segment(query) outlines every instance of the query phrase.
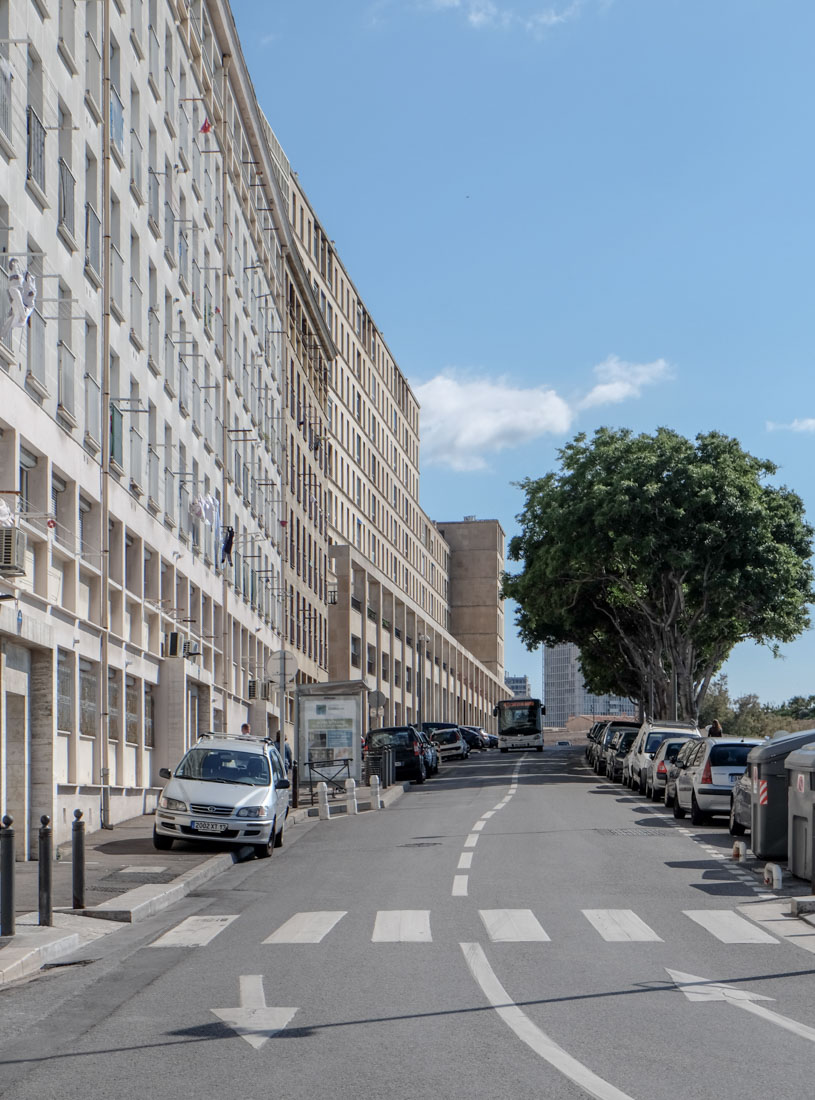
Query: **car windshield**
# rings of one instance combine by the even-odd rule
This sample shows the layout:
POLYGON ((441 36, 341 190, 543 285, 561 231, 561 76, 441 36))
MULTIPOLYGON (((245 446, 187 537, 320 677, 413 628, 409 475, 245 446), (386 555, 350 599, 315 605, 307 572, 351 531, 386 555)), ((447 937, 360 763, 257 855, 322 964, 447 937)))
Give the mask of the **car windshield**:
POLYGON ((629 749, 636 737, 638 731, 632 731, 624 734, 619 743, 619 749, 622 751, 629 749))
POLYGON ((373 748, 384 747, 407 747, 411 742, 411 731, 404 729, 384 729, 370 732, 368 738, 368 745, 373 748))
POLYGON ((654 753, 658 748, 666 736, 664 733, 650 733, 647 738, 644 749, 644 752, 649 753, 654 753))
POLYGON ((685 742, 669 742, 665 748, 664 757, 671 762, 675 761, 678 753, 680 749, 685 742))
POLYGON ((211 782, 257 786, 268 786, 271 782, 269 764, 264 754, 229 749, 200 747, 194 747, 183 758, 175 774, 179 778, 211 782))
POLYGON ((714 745, 711 750, 710 759, 711 766, 746 766, 747 756, 755 745, 749 744, 738 744, 736 745, 714 745))

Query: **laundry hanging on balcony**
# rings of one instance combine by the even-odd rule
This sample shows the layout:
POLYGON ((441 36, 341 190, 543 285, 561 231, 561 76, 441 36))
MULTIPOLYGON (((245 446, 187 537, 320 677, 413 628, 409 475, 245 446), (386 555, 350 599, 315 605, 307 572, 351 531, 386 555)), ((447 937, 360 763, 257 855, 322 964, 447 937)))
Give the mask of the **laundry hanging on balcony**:
POLYGON ((8 269, 9 273, 8 284, 9 308, 0 325, 0 340, 6 341, 13 329, 24 327, 34 308, 36 301, 37 293, 34 275, 29 271, 23 272, 17 259, 13 257, 9 262, 8 269))
POLYGON ((12 527, 16 525, 16 521, 15 516, 5 501, 0 500, 0 527, 12 527))

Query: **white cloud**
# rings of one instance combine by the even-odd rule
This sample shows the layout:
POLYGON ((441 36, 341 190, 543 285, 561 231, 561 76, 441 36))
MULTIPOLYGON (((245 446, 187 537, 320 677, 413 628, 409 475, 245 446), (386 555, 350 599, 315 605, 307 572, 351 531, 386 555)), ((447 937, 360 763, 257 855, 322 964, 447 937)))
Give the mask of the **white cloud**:
MULTIPOLYGON (((476 30, 493 29, 518 29, 535 36, 539 36, 578 17, 589 0, 570 0, 559 4, 547 3, 536 10, 523 12, 512 6, 503 6, 493 0, 417 0, 417 8, 432 11, 459 11, 468 25, 476 30)), ((591 0, 597 5, 605 8, 612 0, 591 0)))
POLYGON ((569 432, 580 410, 638 397, 644 387, 670 378, 670 369, 663 359, 647 364, 631 364, 611 356, 595 368, 595 374, 600 380, 584 398, 569 402, 548 385, 524 388, 504 377, 490 378, 450 368, 427 382, 413 386, 421 407, 421 454, 423 464, 448 467, 461 473, 487 469, 492 455, 529 444, 545 436, 564 436, 569 432))
POLYGON ((797 418, 788 424, 769 421, 765 424, 768 431, 780 430, 785 431, 815 433, 815 418, 797 418))
POLYGON ((609 404, 616 404, 628 398, 638 397, 644 387, 671 378, 670 366, 663 358, 647 364, 635 364, 624 361, 613 355, 593 369, 599 381, 579 403, 579 408, 589 408, 609 404))

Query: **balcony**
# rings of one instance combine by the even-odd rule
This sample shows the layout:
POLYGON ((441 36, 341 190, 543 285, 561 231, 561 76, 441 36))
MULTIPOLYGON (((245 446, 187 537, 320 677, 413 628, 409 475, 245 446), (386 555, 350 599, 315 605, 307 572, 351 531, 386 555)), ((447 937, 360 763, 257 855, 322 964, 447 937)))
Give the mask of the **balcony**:
POLYGON ((160 92, 156 80, 156 76, 160 71, 160 44, 154 27, 151 24, 148 29, 148 53, 149 57, 148 74, 148 81, 155 100, 160 100, 160 92))
MULTIPOLYGON (((12 76, 10 70, 0 72, 0 133, 10 144, 12 140, 12 76)), ((0 51, 7 50, 7 46, 0 43, 0 51)))
POLYGON ((175 396, 177 392, 177 373, 176 368, 177 354, 177 350, 174 342, 170 336, 166 335, 164 341, 164 386, 171 396, 175 396))
POLYGON ((86 272, 98 286, 101 286, 102 274, 101 239, 101 223, 98 215, 90 203, 86 203, 85 236, 85 268, 86 272))
POLYGON ((46 190, 45 145, 46 130, 33 107, 29 106, 27 114, 28 118, 27 133, 27 179, 36 185, 44 203, 46 190))
POLYGON ((154 511, 158 511, 159 507, 159 500, 160 470, 158 453, 151 445, 148 449, 147 464, 148 506, 154 511))
POLYGON ((75 179, 67 164, 62 157, 58 160, 59 174, 58 217, 58 224, 69 236, 74 242, 75 232, 75 179))
POLYGON ((132 277, 130 283, 130 338, 139 350, 143 350, 143 293, 139 283, 132 277))
POLYGON ((165 468, 164 475, 164 497, 165 523, 174 528, 176 521, 175 478, 173 472, 169 469, 165 468))
POLYGON ((188 287, 189 257, 189 246, 187 234, 183 229, 178 235, 178 264, 179 278, 184 280, 185 287, 188 287))
POLYGON ((165 124, 172 137, 176 137, 176 114, 177 110, 176 97, 176 87, 174 78, 169 68, 165 68, 164 96, 165 104, 165 124))
POLYGON ((111 151, 122 169, 125 164, 124 137, 124 108, 117 90, 111 82, 110 89, 110 125, 111 151))
POLYGON ((141 435, 136 428, 131 427, 130 432, 130 487, 138 495, 143 494, 143 464, 142 460, 143 450, 143 441, 141 435))
POLYGON ((142 205, 144 201, 143 178, 143 147, 135 130, 131 129, 130 134, 130 183, 131 191, 139 204, 142 205))
POLYGON ((131 14, 131 29, 130 34, 131 42, 136 53, 140 59, 144 59, 144 7, 143 0, 130 0, 131 14))
POLYGON ((110 254, 111 298, 111 311, 120 322, 124 321, 124 260, 116 245, 111 243, 110 254))
POLYGON ((62 340, 57 344, 58 356, 58 409, 61 414, 75 423, 75 357, 71 350, 62 340))
POLYGON ((86 47, 85 70, 86 82, 85 97, 88 105, 97 122, 102 122, 102 58, 100 49, 90 32, 85 32, 86 47))
POLYGON ((154 169, 150 168, 148 172, 148 224, 154 236, 159 237, 161 233, 160 224, 160 190, 159 179, 154 169))
POLYGON ((101 447, 101 390, 98 381, 86 372, 84 378, 85 404, 85 441, 87 446, 97 453, 101 447))
POLYGON ((159 340, 160 327, 159 320, 155 307, 151 307, 148 311, 148 365, 153 373, 157 376, 160 372, 160 363, 159 340))
POLYGON ((190 165, 190 155, 189 151, 190 141, 190 123, 185 104, 180 104, 178 111, 178 135, 177 148, 183 163, 183 167, 188 170, 190 165))
POLYGON ((193 379, 192 384, 192 426, 194 431, 200 435, 202 426, 201 407, 201 391, 200 386, 197 380, 193 379))
POLYGON ((179 407, 183 416, 188 416, 191 405, 190 384, 190 370, 185 360, 180 357, 179 364, 179 407))
POLYGON ((165 202, 164 217, 164 247, 165 257, 171 266, 175 267, 176 263, 175 252, 175 216, 169 202, 165 202))
POLYGON ((201 271, 197 260, 193 259, 191 264, 192 290, 192 307, 200 318, 201 315, 201 305, 202 301, 201 297, 202 283, 201 271))
POLYGON ((46 330, 45 319, 35 308, 29 317, 27 332, 27 368, 26 383, 42 397, 48 396, 48 391, 46 383, 46 330))
POLYGON ((119 473, 124 473, 123 415, 121 410, 111 402, 109 409, 110 421, 110 453, 111 463, 118 468, 119 473))

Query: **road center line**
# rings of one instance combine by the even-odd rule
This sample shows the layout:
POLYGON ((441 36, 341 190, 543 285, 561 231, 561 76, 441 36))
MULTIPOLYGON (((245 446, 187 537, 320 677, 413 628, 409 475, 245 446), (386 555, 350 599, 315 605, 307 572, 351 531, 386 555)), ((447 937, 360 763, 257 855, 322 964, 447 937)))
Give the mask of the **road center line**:
POLYGON ((455 875, 453 881, 452 892, 452 896, 468 896, 468 875, 455 875))
POLYGON ((474 824, 472 828, 473 832, 478 832, 482 831, 486 823, 485 821, 481 820, 474 824))
POLYGON ((472 865, 473 852, 465 852, 461 854, 458 865, 458 869, 470 869, 472 865))
POLYGON ((516 1035, 543 1059, 597 1100, 632 1100, 632 1098, 601 1078, 562 1048, 535 1024, 511 1000, 492 969, 480 944, 474 943, 460 943, 471 974, 498 1015, 516 1035))
POLYGON ((463 846, 466 850, 466 848, 474 848, 480 836, 476 833, 470 833, 467 837, 463 846))

